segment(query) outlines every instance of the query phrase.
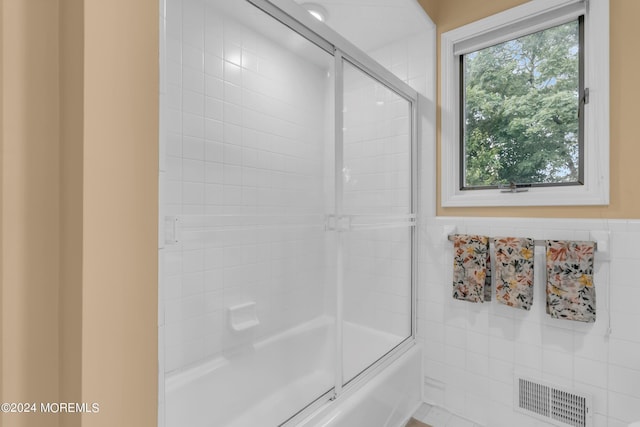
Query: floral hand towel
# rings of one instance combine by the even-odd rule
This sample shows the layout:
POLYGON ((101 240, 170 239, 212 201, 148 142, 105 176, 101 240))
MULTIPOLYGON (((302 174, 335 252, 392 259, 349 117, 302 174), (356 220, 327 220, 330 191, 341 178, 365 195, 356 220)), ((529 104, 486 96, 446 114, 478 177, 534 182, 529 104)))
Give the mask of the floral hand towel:
POLYGON ((535 242, 529 238, 499 237, 494 238, 495 256, 496 294, 496 299, 500 302, 509 306, 526 310, 530 310, 533 300, 533 266, 535 242))
POLYGON ((453 298, 473 302, 491 301, 491 274, 489 254, 489 238, 484 236, 472 235, 454 235, 454 259, 453 282, 453 298))
POLYGON ((586 322, 596 322, 596 297, 593 279, 593 271, 595 246, 594 242, 556 241, 550 240, 546 242, 547 248, 546 256, 547 276, 547 312, 551 317, 586 322))

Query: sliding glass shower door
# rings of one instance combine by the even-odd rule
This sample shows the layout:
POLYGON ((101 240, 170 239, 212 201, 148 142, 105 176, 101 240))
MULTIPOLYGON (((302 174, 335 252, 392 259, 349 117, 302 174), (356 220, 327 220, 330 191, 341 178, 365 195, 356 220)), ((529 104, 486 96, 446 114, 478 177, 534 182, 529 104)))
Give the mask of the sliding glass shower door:
POLYGON ((369 368, 385 363, 385 356, 410 344, 413 333, 415 230, 415 92, 361 52, 295 9, 281 9, 287 2, 259 0, 166 0, 161 96, 162 122, 161 213, 165 242, 159 252, 162 265, 160 289, 160 415, 165 427, 291 425, 309 411, 337 397, 369 368))
POLYGON ((342 327, 343 331, 342 384, 346 384, 397 346, 412 336, 412 259, 415 218, 413 207, 415 199, 412 189, 412 105, 410 101, 347 60, 342 60, 342 108, 343 114, 341 150, 343 155, 339 157, 342 181, 339 190, 341 216, 348 218, 349 227, 344 231, 342 239, 342 327))
POLYGON ((166 427, 182 427, 279 425, 322 396, 330 397, 335 381, 335 311, 332 298, 335 280, 332 236, 325 229, 325 213, 333 207, 334 131, 334 56, 248 2, 236 0, 167 0, 162 96, 163 118, 162 210, 167 240, 160 252, 163 266, 161 288, 161 402, 166 427))

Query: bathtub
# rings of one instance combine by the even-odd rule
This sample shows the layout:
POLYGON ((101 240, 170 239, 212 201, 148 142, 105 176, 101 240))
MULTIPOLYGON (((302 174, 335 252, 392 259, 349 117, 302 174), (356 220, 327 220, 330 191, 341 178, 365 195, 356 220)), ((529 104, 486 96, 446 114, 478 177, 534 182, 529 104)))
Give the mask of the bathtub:
MULTIPOLYGON (((331 317, 323 316, 302 325, 237 351, 232 355, 215 359, 186 371, 167 376, 165 383, 165 427, 275 427, 319 396, 319 390, 329 393, 334 381, 334 329, 331 317)), ((421 351, 419 346, 413 345, 365 381, 361 381, 345 390, 338 398, 319 407, 305 418, 290 424, 308 427, 398 427, 408 419, 421 400, 421 351)), ((379 351, 396 337, 346 322, 344 326, 344 342, 357 347, 358 351, 345 351, 352 356, 344 359, 344 373, 348 378, 366 367, 369 353, 379 351)))
POLYGON ((422 401, 422 351, 419 345, 415 345, 406 351, 368 381, 360 388, 348 391, 333 402, 326 405, 299 424, 300 427, 400 427, 405 425, 422 401))

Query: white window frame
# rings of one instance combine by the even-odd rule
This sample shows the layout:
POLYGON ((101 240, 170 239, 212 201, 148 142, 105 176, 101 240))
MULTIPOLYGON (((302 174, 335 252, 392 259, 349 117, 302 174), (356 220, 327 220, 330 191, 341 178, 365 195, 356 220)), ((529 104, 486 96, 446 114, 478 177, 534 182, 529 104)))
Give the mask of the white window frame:
POLYGON ((609 0, 532 0, 527 3, 442 34, 441 43, 442 68, 441 73, 442 90, 441 95, 441 203, 443 207, 506 206, 609 205, 609 0), (461 55, 573 20, 584 13, 584 87, 589 89, 589 100, 584 109, 584 185, 566 186, 533 187, 524 192, 508 193, 495 189, 461 190, 460 175, 460 77, 459 63, 461 55))

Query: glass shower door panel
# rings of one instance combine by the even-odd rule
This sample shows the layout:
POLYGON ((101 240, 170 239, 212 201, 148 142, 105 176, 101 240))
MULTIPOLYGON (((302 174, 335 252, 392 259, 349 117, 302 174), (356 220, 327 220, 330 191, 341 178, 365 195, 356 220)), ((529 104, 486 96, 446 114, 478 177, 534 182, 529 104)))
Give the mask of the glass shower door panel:
POLYGON ((405 340, 411 335, 412 302, 411 285, 411 227, 391 227, 372 230, 355 230, 344 234, 344 268, 343 365, 343 380, 345 384, 405 340))
POLYGON ((384 214, 407 215, 412 213, 411 168, 411 103, 352 65, 345 61, 344 67, 343 148, 343 209, 346 214, 384 214))
POLYGON ((171 117, 180 118, 182 125, 171 129, 171 139, 180 145, 167 149, 168 188, 177 189, 169 210, 175 215, 176 241, 170 292, 165 292, 165 384, 170 384, 165 395, 167 427, 202 426, 280 425, 306 406, 331 392, 335 382, 335 310, 327 303, 335 301, 335 240, 325 229, 325 214, 333 208, 334 107, 333 56, 249 3, 236 0, 168 0, 174 12, 168 23, 170 78, 167 90, 171 117))
POLYGON ((343 233, 344 256, 343 267, 343 384, 348 382, 412 335, 412 257, 414 217, 413 213, 411 103, 381 83, 348 62, 344 60, 342 200, 342 215, 348 218, 348 225, 343 233))

